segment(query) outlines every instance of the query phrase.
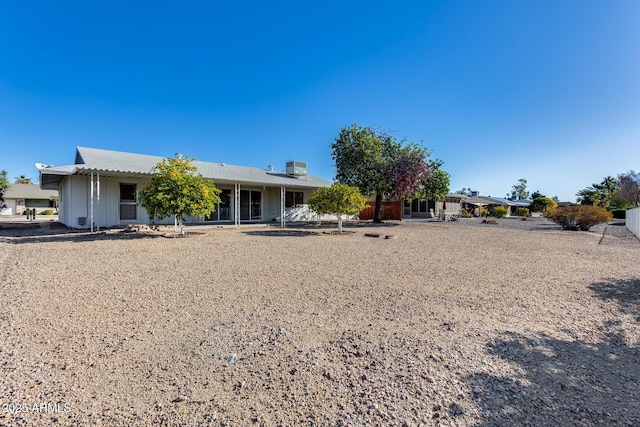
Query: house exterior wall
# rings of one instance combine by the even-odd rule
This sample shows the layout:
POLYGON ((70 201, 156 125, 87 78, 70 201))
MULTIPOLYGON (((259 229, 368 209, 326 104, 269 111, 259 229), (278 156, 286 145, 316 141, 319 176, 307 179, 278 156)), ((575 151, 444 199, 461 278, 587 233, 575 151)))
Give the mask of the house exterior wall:
POLYGON ((13 199, 5 199, 5 203, 4 203, 6 207, 0 211, 1 216, 2 215, 17 215, 17 200, 13 199))
MULTIPOLYGON (((93 217, 94 226, 105 227, 124 226, 130 224, 148 224, 152 221, 145 209, 140 206, 136 206, 136 220, 120 220, 120 184, 131 184, 136 186, 136 192, 141 191, 146 180, 138 178, 122 178, 100 177, 99 200, 97 185, 97 173, 94 177, 93 217)), ((59 187, 59 221, 69 227, 74 228, 87 229, 91 228, 91 176, 72 175, 64 178, 59 187), (84 218, 83 225, 80 218, 84 218)), ((261 219, 252 221, 241 219, 241 223, 278 221, 281 215, 281 187, 267 187, 256 185, 240 185, 240 191, 261 191, 261 219)), ((313 189, 291 189, 287 191, 303 192, 303 199, 305 203, 301 206, 286 209, 285 220, 290 221, 307 221, 316 219, 316 215, 309 211, 306 202, 313 193, 313 189)), ((223 183, 215 185, 220 189, 231 190, 232 217, 231 222, 233 218, 235 200, 234 193, 236 184, 223 183)), ((186 217, 184 222, 192 224, 213 224, 217 221, 205 221, 204 217, 186 217)), ((175 218, 169 217, 160 220, 154 219, 154 224, 173 224, 175 218)))

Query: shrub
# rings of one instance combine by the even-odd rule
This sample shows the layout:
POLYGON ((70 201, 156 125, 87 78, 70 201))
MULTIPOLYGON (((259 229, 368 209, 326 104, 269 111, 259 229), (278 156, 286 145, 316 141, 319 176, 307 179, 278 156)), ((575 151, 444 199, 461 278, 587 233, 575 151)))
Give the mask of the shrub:
POLYGON ((54 210, 50 209, 48 209, 43 211, 42 210, 41 215, 52 215, 54 214, 54 210))
POLYGON ((533 200, 529 207, 530 211, 535 212, 539 212, 546 213, 553 210, 557 208, 557 202, 552 199, 544 197, 540 197, 542 198, 537 198, 533 200))
POLYGON ((588 205, 577 205, 558 208, 550 212, 547 216, 550 220, 562 226, 563 229, 570 230, 578 230, 587 231, 594 225, 607 222, 612 219, 612 215, 604 208, 588 205))
POLYGON ((529 209, 522 207, 520 207, 516 209, 515 214, 517 216, 527 217, 529 214, 529 209))
POLYGON ((479 209, 479 216, 483 217, 487 217, 489 214, 489 213, 488 209, 483 206, 480 206, 479 209))
POLYGON ((466 210, 464 209, 463 208, 460 212, 460 218, 471 218, 472 216, 472 214, 466 210))
POLYGON ((495 218, 504 218, 506 217, 508 213, 508 209, 502 206, 496 206, 493 210, 493 214, 495 218))

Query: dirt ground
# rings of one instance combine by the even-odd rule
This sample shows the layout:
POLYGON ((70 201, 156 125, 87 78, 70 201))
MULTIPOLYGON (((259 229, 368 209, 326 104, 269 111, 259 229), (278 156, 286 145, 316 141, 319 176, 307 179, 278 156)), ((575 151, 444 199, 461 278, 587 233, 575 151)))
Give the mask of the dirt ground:
POLYGON ((131 233, 114 230, 98 235, 52 228, 0 230, 0 426, 144 426, 148 425, 283 426, 491 426, 512 425, 640 426, 640 241, 615 225, 597 227, 591 232, 565 232, 543 219, 519 222, 506 218, 494 226, 469 219, 451 223, 406 221, 375 227, 368 224, 347 224, 348 235, 333 235, 328 227, 191 228, 188 238, 163 238, 161 232, 143 230, 131 233), (369 233, 393 238, 365 237, 369 233))

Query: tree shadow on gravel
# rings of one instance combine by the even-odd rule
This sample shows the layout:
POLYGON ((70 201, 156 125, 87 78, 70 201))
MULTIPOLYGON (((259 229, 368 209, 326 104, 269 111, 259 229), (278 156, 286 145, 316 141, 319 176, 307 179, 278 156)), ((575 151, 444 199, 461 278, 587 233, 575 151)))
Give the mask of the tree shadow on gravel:
POLYGON ((314 236, 319 234, 316 232, 300 230, 284 229, 279 229, 277 230, 259 230, 243 231, 243 234, 253 236, 276 237, 299 237, 314 236))
POLYGON ((489 354, 515 365, 524 373, 513 377, 505 377, 482 373, 472 375, 469 380, 472 395, 482 414, 483 421, 475 426, 529 425, 534 426, 560 425, 565 426, 611 426, 640 425, 640 369, 640 354, 637 347, 629 347, 624 332, 618 329, 618 322, 611 322, 603 326, 607 341, 594 345, 581 340, 565 341, 544 334, 530 337, 515 333, 507 333, 503 339, 487 344, 489 354))
MULTIPOLYGON (((351 221, 343 221, 343 229, 359 229, 366 228, 389 227, 396 227, 402 224, 400 221, 385 221, 381 223, 374 223, 371 221, 349 220, 351 221)), ((303 229, 337 229, 337 221, 326 221, 319 223, 312 222, 304 223, 294 223, 290 225, 293 227, 303 229)))
POLYGON ((82 242, 93 241, 116 240, 149 239, 164 237, 160 234, 139 232, 127 232, 123 231, 94 233, 73 231, 69 230, 56 230, 28 229, 26 230, 0 230, 0 243, 19 244, 32 244, 43 243, 66 242, 82 242))
POLYGON ((640 279, 629 279, 631 280, 608 281, 595 283, 589 286, 589 289, 595 293, 597 297, 604 301, 613 301, 617 303, 621 312, 627 314, 634 316, 639 323, 640 321, 640 279))
MULTIPOLYGON (((601 343, 586 342, 581 331, 566 331, 575 339, 563 340, 544 334, 529 336, 513 332, 506 333, 503 338, 487 343, 487 350, 490 355, 508 362, 521 371, 521 375, 506 377, 483 373, 471 374, 468 382, 472 395, 483 415, 483 422, 475 426, 528 425, 548 425, 613 426, 640 425, 640 349, 635 343, 636 337, 627 337, 628 325, 619 320, 604 321, 599 332, 604 338, 601 343)), ((640 279, 594 283, 590 287, 596 297, 604 301, 616 301, 622 314, 631 314, 640 323, 640 279)))

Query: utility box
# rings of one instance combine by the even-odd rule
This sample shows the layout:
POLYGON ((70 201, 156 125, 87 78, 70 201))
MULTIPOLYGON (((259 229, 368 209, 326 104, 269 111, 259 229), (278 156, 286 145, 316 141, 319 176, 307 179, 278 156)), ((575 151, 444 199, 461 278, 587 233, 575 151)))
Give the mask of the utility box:
POLYGON ((291 161, 286 163, 286 174, 290 176, 298 177, 307 175, 307 163, 298 161, 291 161))
POLYGON ((78 217, 78 222, 79 226, 84 226, 86 225, 87 217, 78 217))

